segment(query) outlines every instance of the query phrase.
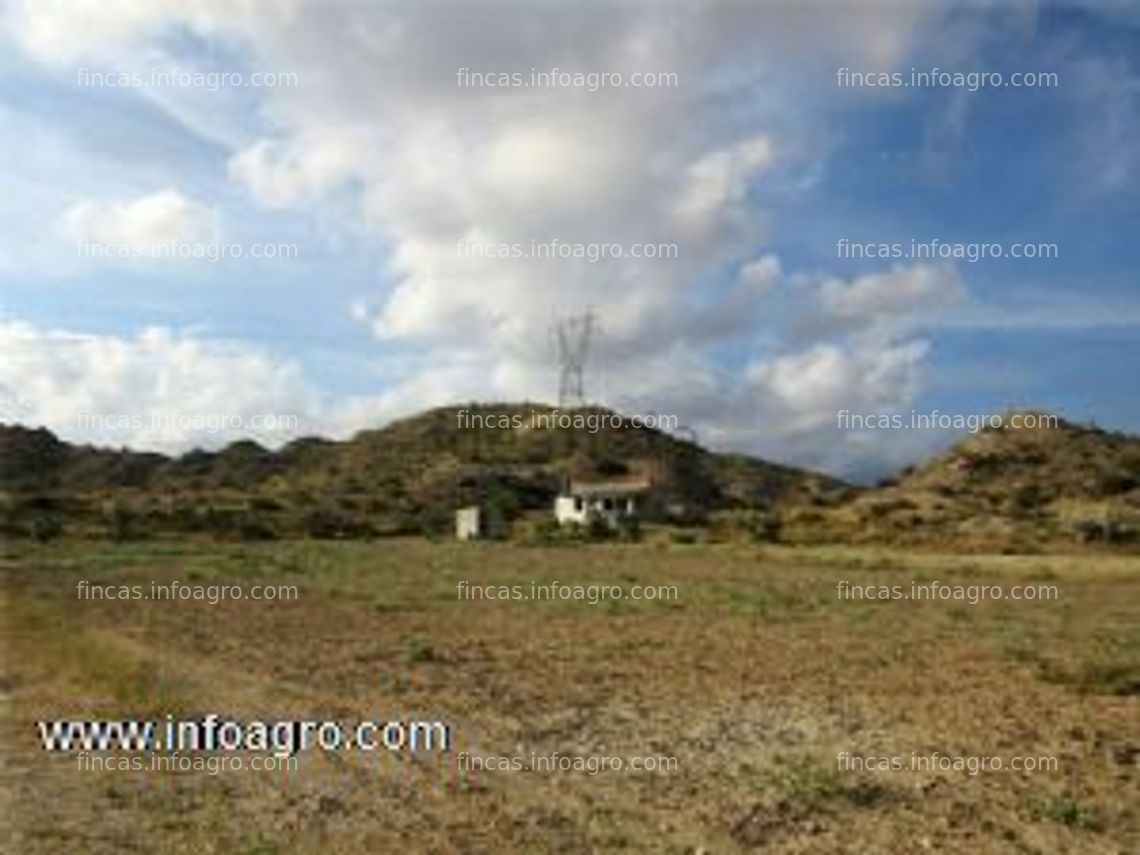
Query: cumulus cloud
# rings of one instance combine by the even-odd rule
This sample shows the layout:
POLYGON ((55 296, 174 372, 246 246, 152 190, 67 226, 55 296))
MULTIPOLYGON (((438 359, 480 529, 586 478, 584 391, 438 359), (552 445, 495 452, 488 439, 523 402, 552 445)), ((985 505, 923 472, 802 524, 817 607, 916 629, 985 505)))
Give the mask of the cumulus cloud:
POLYGON ((765 290, 771 287, 779 280, 781 273, 781 268, 778 257, 772 254, 768 254, 742 265, 739 276, 741 282, 752 288, 765 290))
POLYGON ((926 352, 926 345, 920 341, 909 342, 883 347, 856 346, 846 350, 838 344, 824 343, 751 366, 749 375, 754 384, 785 413, 787 428, 796 432, 830 425, 841 408, 862 408, 880 412, 884 406, 894 410, 915 391, 915 369, 926 352))
POLYGON ((296 368, 257 348, 238 343, 214 342, 159 327, 148 328, 131 337, 86 334, 20 322, 0 322, 0 388, 21 405, 20 422, 45 426, 69 440, 170 452, 196 447, 215 448, 240 438, 251 438, 275 446, 299 434, 333 431, 339 426, 326 413, 319 396, 305 384, 296 368), (288 417, 284 422, 274 419, 261 427, 257 416, 288 417))
MULTIPOLYGON (((602 4, 587 10, 560 3, 528 4, 489 18, 485 7, 444 4, 155 0, 12 4, 8 26, 29 53, 53 64, 117 55, 177 27, 227 44, 253 66, 298 72, 301 86, 263 92, 263 135, 245 140, 229 154, 228 175, 267 208, 304 207, 347 189, 356 195, 360 221, 388 251, 373 297, 352 312, 391 345, 415 347, 420 358, 375 395, 350 402, 356 419, 458 399, 550 396, 548 327, 554 319, 593 307, 602 325, 587 383, 602 403, 674 410, 711 437, 788 457, 764 438, 806 430, 816 451, 828 444, 813 433, 828 408, 851 401, 902 402, 913 394, 926 348, 897 329, 852 341, 826 338, 879 326, 932 303, 949 280, 947 273, 912 271, 845 283, 816 283, 793 311, 814 313, 818 322, 811 336, 790 336, 792 315, 761 311, 785 274, 768 247, 767 184, 810 160, 821 129, 801 106, 804 87, 828 85, 837 65, 877 69, 901 62, 916 31, 938 13, 939 5, 854 3, 803 10, 784 3, 602 4), (582 89, 548 86, 501 89, 458 85, 456 70, 523 72, 556 68, 572 71, 675 73, 677 86, 582 89), (536 258, 524 248, 551 241, 619 246, 622 254, 597 263, 582 258, 536 258), (464 242, 524 247, 509 257, 472 257, 459 250, 464 242), (671 257, 646 257, 631 250, 647 244, 676 246, 671 257), (727 364, 715 355, 734 346, 747 355, 727 364)), ((151 239, 201 224, 192 203, 172 193, 115 207, 90 203, 68 212, 69 229, 77 233, 151 239)), ((796 446, 790 455, 808 461, 814 452, 796 446)))
POLYGON ((271 208, 285 208, 304 200, 310 200, 331 189, 351 176, 354 163, 360 158, 351 139, 327 137, 316 141, 311 145, 297 145, 287 149, 269 140, 260 140, 238 152, 229 162, 228 173, 232 179, 247 186, 264 205, 271 208))
POLYGON ((818 302, 826 316, 860 326, 879 326, 902 320, 908 321, 932 311, 959 305, 966 299, 965 289, 956 269, 949 265, 897 266, 888 271, 864 275, 848 282, 840 279, 829 279, 821 284, 818 302))
POLYGON ((70 239, 95 244, 112 244, 136 247, 154 247, 172 244, 209 242, 214 239, 217 230, 216 213, 208 206, 188 198, 176 189, 170 188, 128 200, 82 200, 69 207, 61 217, 62 232, 70 239))
POLYGON ((176 24, 186 26, 204 36, 228 35, 236 37, 256 26, 261 20, 288 19, 295 10, 295 0, 186 0, 175 3, 169 0, 19 0, 10 0, 4 11, 4 25, 28 52, 45 62, 67 64, 91 60, 114 61, 125 50, 137 46, 141 38, 162 35, 164 29, 176 24))

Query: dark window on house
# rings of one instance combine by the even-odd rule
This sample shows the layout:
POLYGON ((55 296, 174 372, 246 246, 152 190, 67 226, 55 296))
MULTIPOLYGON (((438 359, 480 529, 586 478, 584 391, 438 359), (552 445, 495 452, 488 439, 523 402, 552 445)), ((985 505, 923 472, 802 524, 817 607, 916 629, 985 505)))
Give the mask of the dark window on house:
POLYGON ((583 508, 583 501, 581 497, 574 497, 574 510, 577 512, 581 512, 583 508))
POLYGON ((603 501, 603 507, 605 511, 612 511, 614 507, 614 500, 610 497, 605 497, 603 501))

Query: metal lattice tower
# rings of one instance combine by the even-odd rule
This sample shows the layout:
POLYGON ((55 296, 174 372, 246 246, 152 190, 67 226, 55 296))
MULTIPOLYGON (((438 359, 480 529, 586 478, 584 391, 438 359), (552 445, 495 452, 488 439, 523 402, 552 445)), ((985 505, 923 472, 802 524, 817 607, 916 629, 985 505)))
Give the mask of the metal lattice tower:
POLYGON ((582 315, 561 320, 553 326, 559 372, 559 388, 558 397, 559 407, 579 407, 585 405, 584 371, 594 318, 593 310, 589 310, 582 315))

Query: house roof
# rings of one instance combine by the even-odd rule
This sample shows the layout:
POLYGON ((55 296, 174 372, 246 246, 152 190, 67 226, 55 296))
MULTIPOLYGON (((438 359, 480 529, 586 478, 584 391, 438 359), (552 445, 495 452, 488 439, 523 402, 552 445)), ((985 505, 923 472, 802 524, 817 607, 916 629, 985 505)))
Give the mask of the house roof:
POLYGON ((649 482, 644 480, 627 480, 623 481, 609 481, 571 482, 568 489, 569 495, 586 497, 604 495, 631 495, 647 491, 650 486, 649 482))

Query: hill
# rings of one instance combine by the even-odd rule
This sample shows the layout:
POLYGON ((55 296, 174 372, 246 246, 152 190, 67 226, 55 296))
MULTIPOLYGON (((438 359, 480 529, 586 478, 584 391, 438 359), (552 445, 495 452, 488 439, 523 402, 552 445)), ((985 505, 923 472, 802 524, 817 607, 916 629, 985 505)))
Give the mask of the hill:
POLYGON ((952 543, 988 548, 1031 549, 1046 542, 1123 543, 1137 540, 1140 529, 1140 438, 1057 420, 1053 427, 1011 428, 1008 416, 1003 427, 987 428, 955 445, 949 451, 873 488, 861 491, 839 507, 820 512, 798 510, 790 516, 806 528, 816 527, 834 537, 853 542, 952 543))
POLYGON ((1140 542, 1140 438, 1058 420, 1048 428, 985 428, 944 453, 872 488, 855 489, 829 477, 741 455, 712 453, 691 442, 654 429, 611 424, 618 414, 592 407, 571 413, 595 428, 534 426, 531 416, 550 414, 549 406, 525 403, 440 407, 340 441, 303 437, 273 452, 251 441, 238 441, 216 452, 193 451, 179 457, 69 445, 46 430, 0 425, 0 534, 52 537, 61 525, 75 534, 121 538, 189 532, 236 538, 380 536, 403 533, 449 533, 455 507, 478 502, 511 519, 532 512, 542 520, 566 478, 650 478, 665 518, 677 522, 705 522, 764 541, 877 543, 1023 552, 1074 544, 1126 544, 1140 542))
POLYGON ((270 536, 299 533, 336 537, 450 529, 453 508, 475 502, 496 505, 506 516, 547 509, 565 478, 651 477, 665 506, 678 516, 695 519, 713 511, 759 509, 844 494, 846 486, 835 479, 738 455, 719 455, 658 430, 631 426, 606 409, 586 408, 570 414, 591 427, 532 427, 531 416, 552 413, 546 405, 523 403, 441 407, 338 442, 316 438, 299 439, 274 452, 250 441, 239 441, 217 452, 193 451, 179 457, 69 445, 45 430, 0 425, 0 490, 5 490, 4 521, 9 534, 31 533, 43 515, 59 514, 88 529, 125 525, 139 531, 199 531, 242 536, 270 536))

